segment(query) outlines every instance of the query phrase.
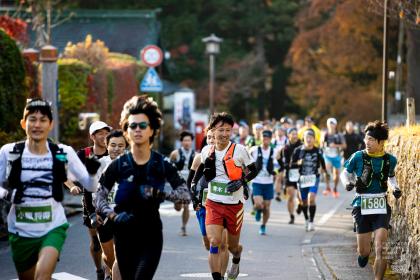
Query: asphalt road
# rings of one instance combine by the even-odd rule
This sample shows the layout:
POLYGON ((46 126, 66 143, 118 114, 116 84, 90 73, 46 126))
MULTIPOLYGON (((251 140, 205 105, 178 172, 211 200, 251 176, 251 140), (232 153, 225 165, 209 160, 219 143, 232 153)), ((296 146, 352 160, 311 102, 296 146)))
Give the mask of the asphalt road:
MULTIPOLYGON (((244 249, 241 260, 241 279, 333 279, 338 267, 343 276, 338 279, 356 279, 353 271, 357 269, 353 255, 355 239, 352 229, 351 212, 348 208, 352 195, 343 191, 339 199, 319 195, 317 213, 315 221, 316 231, 307 233, 304 229, 304 220, 302 216, 297 216, 295 225, 288 225, 288 215, 285 201, 279 202, 273 200, 271 217, 267 226, 267 236, 258 235, 259 225, 250 214, 250 201, 246 205, 247 210, 241 238, 244 249), (342 252, 345 247, 350 262, 338 262, 334 254, 342 252), (328 255, 332 256, 329 262, 328 255)), ((163 203, 160 210, 164 228, 164 248, 155 279, 211 279, 209 272, 207 260, 207 254, 201 242, 201 238, 195 214, 191 209, 190 221, 187 228, 188 236, 184 237, 179 236, 181 220, 181 213, 174 211, 172 203, 163 203)), ((82 224, 80 214, 69 218, 71 226, 68 232, 68 236, 53 278, 67 280, 96 279, 94 266, 88 251, 88 235, 86 229, 82 224)), ((0 242, 0 279, 15 279, 16 275, 11 258, 11 254, 6 242, 0 242)))

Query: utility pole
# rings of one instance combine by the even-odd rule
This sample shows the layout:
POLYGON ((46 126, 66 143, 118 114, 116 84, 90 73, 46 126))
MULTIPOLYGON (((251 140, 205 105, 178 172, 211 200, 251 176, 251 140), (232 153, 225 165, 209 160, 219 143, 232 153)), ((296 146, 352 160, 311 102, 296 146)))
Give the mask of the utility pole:
POLYGON ((383 40, 383 65, 382 86, 382 120, 383 122, 387 122, 388 118, 387 117, 387 100, 388 78, 388 33, 389 29, 388 24, 388 0, 384 0, 384 9, 383 40))

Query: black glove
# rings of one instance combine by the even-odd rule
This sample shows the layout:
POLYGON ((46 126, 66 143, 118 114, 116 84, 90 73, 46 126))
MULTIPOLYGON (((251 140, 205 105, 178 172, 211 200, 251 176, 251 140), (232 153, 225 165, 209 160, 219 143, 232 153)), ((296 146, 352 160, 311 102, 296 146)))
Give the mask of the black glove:
POLYGON ((196 208, 201 208, 202 206, 201 201, 198 197, 194 196, 191 197, 191 198, 193 206, 194 211, 195 210, 199 210, 196 208))
POLYGON ((359 194, 367 192, 366 191, 366 187, 362 186, 356 184, 355 186, 356 188, 356 192, 359 193, 359 194))
POLYGON ((134 216, 125 212, 121 212, 115 216, 113 220, 115 224, 120 225, 125 225, 129 223, 132 219, 134 216))
POLYGON ((355 186, 356 185, 349 183, 351 184, 347 184, 345 187, 347 191, 352 191, 355 186))
POLYGON ((402 195, 402 193, 400 189, 398 188, 396 188, 393 192, 394 197, 397 199, 399 199, 402 195))
POLYGON ((227 190, 230 194, 231 193, 238 191, 241 187, 246 185, 246 181, 245 183, 243 179, 239 179, 241 180, 236 180, 230 181, 227 185, 227 190))
POLYGON ((247 200, 248 200, 249 196, 249 188, 248 184, 245 184, 244 187, 244 199, 247 200))
POLYGON ((94 175, 96 174, 101 164, 100 163, 97 159, 96 157, 87 157, 85 160, 85 165, 87 170, 89 174, 94 175))

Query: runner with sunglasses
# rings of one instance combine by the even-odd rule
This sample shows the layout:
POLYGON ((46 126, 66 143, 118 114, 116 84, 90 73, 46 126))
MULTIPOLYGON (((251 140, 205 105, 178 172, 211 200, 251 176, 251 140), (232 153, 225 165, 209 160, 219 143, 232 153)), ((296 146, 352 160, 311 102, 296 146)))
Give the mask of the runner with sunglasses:
POLYGON ((98 211, 105 214, 107 218, 113 222, 115 250, 118 264, 122 279, 152 279, 159 263, 163 245, 162 224, 159 213, 160 203, 165 199, 180 203, 190 203, 190 195, 184 180, 179 174, 175 166, 166 158, 152 149, 153 140, 161 126, 162 115, 155 102, 145 96, 134 96, 125 103, 121 116, 120 124, 130 144, 130 151, 119 157, 110 164, 100 179, 100 184, 103 191, 98 193, 97 202, 98 211), (119 186, 115 196, 115 207, 110 206, 107 199, 108 194, 116 182, 119 186), (164 192, 165 183, 167 180, 173 189, 170 193, 164 192))

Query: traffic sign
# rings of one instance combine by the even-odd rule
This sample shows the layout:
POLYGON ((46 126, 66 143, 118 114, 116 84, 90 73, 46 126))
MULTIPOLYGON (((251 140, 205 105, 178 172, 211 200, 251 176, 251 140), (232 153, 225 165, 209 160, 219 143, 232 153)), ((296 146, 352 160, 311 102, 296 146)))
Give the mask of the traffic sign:
POLYGON ((141 52, 141 59, 146 65, 150 67, 154 67, 158 66, 162 63, 163 59, 163 55, 162 50, 158 47, 154 45, 149 45, 145 47, 144 47, 141 52))
POLYGON ((154 68, 148 68, 147 72, 146 72, 140 85, 140 91, 145 92, 161 92, 163 89, 163 85, 157 73, 154 68))

